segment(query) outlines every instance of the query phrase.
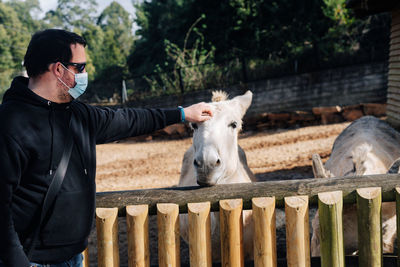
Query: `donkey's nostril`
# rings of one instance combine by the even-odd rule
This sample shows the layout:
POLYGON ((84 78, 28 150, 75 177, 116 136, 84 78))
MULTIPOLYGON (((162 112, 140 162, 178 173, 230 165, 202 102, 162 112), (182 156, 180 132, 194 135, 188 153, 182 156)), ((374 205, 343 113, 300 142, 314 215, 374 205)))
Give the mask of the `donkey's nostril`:
POLYGON ((199 162, 195 159, 193 163, 195 167, 200 167, 200 166, 199 162))
POLYGON ((220 163, 220 159, 218 159, 216 163, 216 165, 220 165, 221 161, 220 163))

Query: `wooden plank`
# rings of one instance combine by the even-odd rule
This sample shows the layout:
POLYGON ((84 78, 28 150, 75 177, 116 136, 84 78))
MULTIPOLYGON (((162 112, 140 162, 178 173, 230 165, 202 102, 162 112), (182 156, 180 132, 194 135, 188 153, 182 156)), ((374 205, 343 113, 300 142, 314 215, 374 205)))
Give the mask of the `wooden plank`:
POLYGON ((333 191, 335 192, 318 193, 318 206, 320 229, 321 266, 334 267, 338 267, 345 266, 343 235, 343 221, 342 217, 343 207, 342 191, 333 191))
POLYGON ((396 112, 399 113, 400 109, 400 102, 399 102, 395 99, 390 98, 390 99, 387 100, 388 108, 388 109, 396 112), (390 107, 392 108, 389 108, 390 107))
POLYGON ((202 203, 189 203, 188 206, 189 235, 190 266, 197 267, 212 267, 211 241, 211 230, 210 207, 210 202, 204 202, 202 203))
POLYGON ((393 117, 397 119, 400 119, 400 114, 399 110, 400 110, 398 107, 391 106, 387 106, 387 116, 389 117, 393 117))
POLYGON ((391 112, 400 113, 400 103, 397 99, 393 98, 388 98, 387 101, 387 110, 390 110, 391 112))
POLYGON ((386 121, 394 128, 398 130, 400 130, 400 120, 397 120, 392 117, 388 116, 386 121))
POLYGON ((252 213, 254 225, 254 267, 277 267, 276 235, 276 227, 275 204, 275 197, 271 197, 267 198, 252 198, 252 207, 253 213, 252 213))
POLYGON ((398 47, 393 46, 395 45, 391 45, 390 48, 389 57, 396 56, 400 55, 400 46, 398 47))
POLYGON ((391 28, 391 33, 394 32, 400 31, 400 21, 392 23, 391 28))
POLYGON ((387 109, 387 114, 389 117, 393 117, 399 119, 400 121, 400 115, 399 108, 396 108, 392 106, 388 106, 387 109))
POLYGON ((400 57, 396 57, 397 61, 393 60, 396 59, 392 57, 392 58, 389 59, 389 63, 390 61, 389 68, 389 72, 388 70, 389 75, 398 75, 399 73, 399 68, 393 67, 394 68, 390 68, 390 65, 391 64, 397 64, 395 63, 399 64, 400 62, 400 57))
POLYGON ((400 93, 400 87, 398 86, 388 85, 388 87, 387 91, 388 95, 390 94, 399 95, 400 93))
POLYGON ((131 205, 126 207, 127 226, 128 246, 128 267, 150 267, 149 246, 148 216, 148 205, 131 205))
POLYGON ((393 34, 393 32, 398 32, 398 25, 400 24, 400 20, 395 20, 393 21, 392 19, 391 30, 391 34, 393 34))
POLYGON ((178 204, 182 213, 187 212, 187 203, 211 201, 211 211, 219 211, 219 201, 223 199, 242 198, 244 209, 251 209, 251 199, 255 197, 270 197, 275 196, 277 207, 284 207, 283 198, 288 196, 303 195, 310 195, 310 204, 317 205, 317 194, 321 192, 338 191, 343 191, 344 204, 351 203, 355 203, 355 197, 354 190, 361 187, 374 187, 381 186, 383 194, 383 201, 395 201, 393 189, 399 185, 400 178, 400 174, 381 174, 379 175, 368 175, 360 177, 340 177, 325 179, 317 179, 313 178, 307 179, 245 183, 217 185, 210 187, 201 187, 197 186, 177 188, 151 189, 142 190, 103 192, 96 194, 96 203, 97 207, 117 207, 123 216, 125 216, 125 206, 130 205, 145 204, 149 205, 149 214, 156 214, 156 204, 169 202, 178 204))
POLYGON ((387 99, 390 95, 394 95, 399 96, 400 94, 400 87, 397 87, 389 86, 387 92, 387 99))
POLYGON ((392 114, 390 114, 388 113, 386 121, 394 128, 398 130, 400 129, 400 116, 395 116, 392 114))
POLYGON ((398 56, 391 56, 389 57, 389 61, 390 63, 395 62, 400 62, 400 56, 396 55, 398 56))
POLYGON ((390 46, 394 45, 399 44, 400 40, 400 36, 397 35, 397 32, 396 35, 392 34, 391 35, 390 46))
POLYGON ((397 92, 388 92, 387 100, 387 104, 389 105, 393 105, 398 106, 400 105, 400 94, 397 92))
POLYGON ((391 87, 395 87, 400 88, 400 82, 398 81, 390 81, 389 79, 388 84, 388 86, 391 87))
POLYGON ((255 197, 272 196, 276 197, 277 207, 284 207, 283 197, 304 194, 311 196, 310 203, 317 204, 317 193, 321 192, 343 190, 344 203, 355 203, 355 197, 354 190, 360 187, 366 187, 383 186, 384 197, 384 201, 394 201, 394 194, 390 191, 397 185, 400 175, 372 175, 360 177, 355 177, 351 179, 344 177, 325 179, 306 179, 282 181, 274 181, 250 183, 236 184, 216 185, 212 187, 201 187, 197 186, 177 188, 150 189, 144 190, 102 192, 97 194, 96 202, 98 207, 108 207, 112 206, 121 207, 120 213, 125 215, 124 209, 127 205, 144 204, 149 204, 149 214, 157 214, 151 212, 152 206, 158 203, 169 202, 173 202, 180 205, 180 212, 187 212, 186 204, 189 202, 199 202, 210 201, 212 211, 219 211, 219 200, 229 198, 236 196, 243 199, 243 204, 245 209, 251 209, 251 198, 255 197))
POLYGON ((399 130, 400 122, 400 116, 394 117, 396 116, 392 116, 388 114, 387 117, 386 121, 394 128, 398 130, 399 130))
POLYGON ((174 204, 166 203, 161 204, 157 204, 157 215, 158 237, 158 257, 160 267, 180 267, 180 246, 179 223, 179 209, 178 205, 174 204))
POLYGON ((388 97, 387 99, 392 101, 392 100, 400 103, 400 94, 395 94, 391 92, 389 94, 388 92, 388 97))
POLYGON ((341 107, 336 105, 337 106, 323 107, 316 107, 312 108, 312 112, 316 115, 320 115, 326 113, 334 113, 339 112, 341 111, 341 107))
MULTIPOLYGON (((400 95, 396 94, 388 94, 388 99, 389 103, 391 101, 395 101, 400 103, 400 95)), ((399 111, 400 113, 400 110, 399 111)))
POLYGON ((378 186, 373 188, 365 188, 357 189, 357 209, 358 231, 359 264, 359 266, 370 267, 382 266, 382 238, 381 197, 381 190, 378 186))
POLYGON ((400 120, 400 114, 397 112, 393 112, 389 110, 387 112, 387 118, 390 119, 388 118, 393 118, 397 120, 400 120))
POLYGON ((396 41, 399 41, 397 40, 391 40, 390 43, 390 51, 392 51, 400 49, 400 43, 396 41))
POLYGON ((119 267, 120 263, 119 255, 118 234, 118 219, 117 221, 118 209, 116 208, 96 208, 96 219, 97 241, 98 265, 100 267, 119 267))
POLYGON ((388 81, 396 81, 396 82, 400 81, 400 77, 394 76, 389 76, 388 79, 388 81))
POLYGON ((386 108, 387 104, 385 103, 367 103, 363 104, 363 111, 365 115, 380 116, 384 116, 386 113, 386 108))
POLYGON ((391 32, 390 36, 392 40, 400 37, 400 31, 395 31, 391 32))
POLYGON ((220 200, 220 226, 221 248, 221 266, 239 267, 237 266, 244 267, 243 247, 243 234, 242 199, 228 199, 226 200, 220 200))
POLYGON ((309 225, 308 202, 308 196, 297 196, 293 197, 285 197, 285 208, 286 230, 287 263, 287 267, 308 267, 311 265, 310 258, 310 248, 309 225))
POLYGON ((389 63, 389 69, 396 69, 400 68, 400 63, 395 63, 397 62, 393 63, 389 63))
POLYGON ((388 84, 388 86, 387 91, 392 93, 397 94, 400 92, 400 82, 393 81, 389 81, 388 84))

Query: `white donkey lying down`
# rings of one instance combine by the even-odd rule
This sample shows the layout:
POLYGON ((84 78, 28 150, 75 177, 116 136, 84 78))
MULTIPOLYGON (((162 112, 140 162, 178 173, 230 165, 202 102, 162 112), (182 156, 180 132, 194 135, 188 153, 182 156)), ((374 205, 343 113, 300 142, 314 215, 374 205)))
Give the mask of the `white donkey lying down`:
MULTIPOLYGON (((390 168, 392 172, 398 172, 399 165, 399 161, 395 161, 400 157, 400 134, 386 123, 381 120, 371 116, 365 116, 355 121, 344 130, 336 139, 333 146, 331 155, 324 168, 318 159, 313 161, 314 176, 319 178, 336 177, 348 177, 364 175, 382 174, 387 173, 390 168)), ((386 202, 382 204, 382 215, 383 253, 393 253, 396 230, 395 203, 386 202)), ((356 252, 358 246, 356 205, 345 207, 343 211, 343 225, 345 253, 351 254, 356 252)), ((311 243, 311 252, 312 256, 320 256, 320 237, 318 213, 316 215, 312 221, 312 225, 313 231, 311 243)))
MULTIPOLYGON (((218 184, 245 183, 254 181, 255 177, 248 167, 244 151, 238 145, 238 134, 242 125, 242 118, 250 105, 252 100, 252 93, 248 91, 243 95, 239 96, 227 101, 227 95, 222 92, 213 92, 212 102, 213 114, 212 119, 202 123, 191 125, 194 131, 193 136, 193 144, 187 151, 184 156, 181 171, 179 186, 192 186, 196 185, 207 186, 218 184)), ((253 226, 251 216, 251 211, 243 211, 243 247, 245 258, 253 258, 253 226)), ((210 215, 211 219, 211 231, 212 241, 213 261, 220 261, 220 241, 219 214, 216 212, 210 215)), ((187 215, 180 215, 180 229, 183 239, 188 243, 188 219, 187 215)))

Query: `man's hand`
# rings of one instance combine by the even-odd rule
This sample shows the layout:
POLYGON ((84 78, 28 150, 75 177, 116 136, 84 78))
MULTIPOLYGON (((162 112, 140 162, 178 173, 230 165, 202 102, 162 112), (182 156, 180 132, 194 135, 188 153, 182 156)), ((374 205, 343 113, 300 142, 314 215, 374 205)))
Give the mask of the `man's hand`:
POLYGON ((186 121, 197 123, 198 122, 202 122, 208 120, 213 116, 212 111, 212 106, 206 103, 202 102, 195 104, 188 107, 184 108, 185 118, 186 121))

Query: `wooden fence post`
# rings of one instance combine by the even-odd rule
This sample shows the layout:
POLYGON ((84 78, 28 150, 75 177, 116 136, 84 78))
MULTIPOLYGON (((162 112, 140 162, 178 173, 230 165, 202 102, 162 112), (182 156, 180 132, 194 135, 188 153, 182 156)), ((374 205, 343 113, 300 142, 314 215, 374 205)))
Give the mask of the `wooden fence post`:
POLYGON ((267 267, 277 267, 276 239, 276 227, 275 204, 275 197, 262 197, 260 198, 252 198, 252 207, 253 213, 252 213, 254 225, 254 266, 256 267, 260 266, 267 267))
POLYGON ((221 254, 221 260, 222 266, 228 266, 233 267, 240 266, 244 266, 243 249, 243 230, 242 207, 242 199, 232 199, 228 200, 219 200, 220 210, 220 220, 221 254))
POLYGON ((381 205, 382 200, 381 197, 381 188, 377 187, 367 188, 357 189, 357 208, 358 230, 359 266, 370 267, 382 266, 382 228, 381 205))
POLYGON ((335 192, 319 193, 318 196, 318 206, 320 230, 321 266, 332 267, 345 267, 345 262, 343 240, 343 218, 342 220, 343 204, 342 191, 333 191, 335 192))
POLYGON ((180 267, 180 245, 179 222, 179 206, 176 204, 165 203, 157 204, 157 214, 158 236, 158 244, 159 266, 162 267, 180 267))
POLYGON ((98 267, 119 267, 120 264, 119 259, 118 231, 118 208, 96 208, 96 218, 97 238, 98 260, 98 267))
POLYGON ((285 206, 286 228, 287 261, 287 265, 290 267, 298 266, 301 267, 310 267, 310 249, 309 226, 308 200, 308 196, 294 196, 290 197, 284 197, 285 206))
POLYGON ((82 252, 83 258, 83 267, 89 267, 89 254, 88 247, 82 252))
POLYGON ((149 249, 148 217, 148 205, 131 205, 126 207, 127 226, 128 244, 128 267, 146 267, 150 266, 149 249))
POLYGON ((210 207, 210 202, 205 202, 203 203, 188 203, 188 210, 189 232, 189 239, 190 261, 190 266, 195 267, 212 267, 211 244, 211 230, 210 207))

